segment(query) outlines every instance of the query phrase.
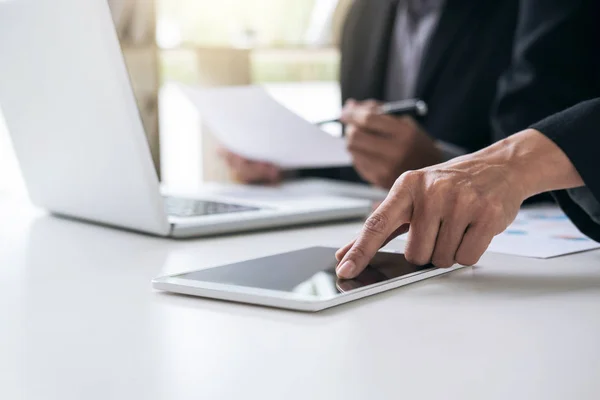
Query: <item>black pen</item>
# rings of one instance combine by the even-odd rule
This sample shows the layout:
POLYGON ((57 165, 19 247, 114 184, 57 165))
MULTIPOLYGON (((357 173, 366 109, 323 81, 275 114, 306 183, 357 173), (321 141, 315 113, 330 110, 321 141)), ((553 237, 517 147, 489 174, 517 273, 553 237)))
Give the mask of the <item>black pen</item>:
MULTIPOLYGON (((399 116, 404 115, 411 115, 420 118, 426 116, 428 112, 428 106, 423 100, 417 99, 408 99, 384 104, 379 107, 378 112, 380 114, 399 116)), ((328 120, 317 122, 316 125, 322 125, 332 123, 342 123, 338 117, 337 119, 328 120)))

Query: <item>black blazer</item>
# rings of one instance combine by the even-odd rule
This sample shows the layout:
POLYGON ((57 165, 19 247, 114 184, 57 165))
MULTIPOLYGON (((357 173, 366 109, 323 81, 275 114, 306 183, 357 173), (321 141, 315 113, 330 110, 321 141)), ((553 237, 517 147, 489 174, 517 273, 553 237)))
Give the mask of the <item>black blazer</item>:
POLYGON ((494 111, 493 124, 498 139, 517 132, 544 118, 562 111, 583 101, 600 97, 600 0, 520 0, 520 14, 515 41, 513 60, 510 69, 500 78, 497 103, 494 111))
MULTIPOLYGON (((435 32, 425 53, 416 87, 416 96, 426 101, 430 108, 429 115, 422 122, 424 127, 433 137, 461 147, 469 151, 475 151, 492 143, 493 136, 489 118, 496 93, 497 79, 509 65, 517 17, 518 0, 498 0, 492 1, 470 0, 447 0, 435 32)), ((341 40, 341 61, 340 80, 343 103, 349 98, 360 100, 375 99, 383 101, 387 74, 388 59, 398 3, 403 0, 355 0, 346 19, 341 40)), ((350 168, 305 171, 304 176, 320 176, 350 180, 359 180, 358 175, 350 168)))
MULTIPOLYGON (((600 100, 584 102, 600 96, 600 2, 596 0, 521 0, 512 66, 500 79, 497 103, 493 119, 496 136, 501 138, 531 126, 545 134, 564 150, 579 172, 596 199, 600 200, 600 100), (557 113, 558 114, 536 124, 541 119, 557 113), (574 107, 564 112, 560 111, 574 107)), ((572 197, 572 191, 559 191, 553 194, 560 205, 584 234, 600 241, 600 227, 594 220, 572 197)))

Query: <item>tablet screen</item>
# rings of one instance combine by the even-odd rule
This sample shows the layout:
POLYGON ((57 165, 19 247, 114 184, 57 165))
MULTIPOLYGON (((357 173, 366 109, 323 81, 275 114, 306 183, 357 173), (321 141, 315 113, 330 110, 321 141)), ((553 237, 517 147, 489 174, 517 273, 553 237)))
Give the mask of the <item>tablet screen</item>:
POLYGON ((357 278, 350 280, 339 280, 334 272, 337 262, 335 258, 335 248, 315 247, 232 264, 178 275, 173 278, 265 289, 302 294, 322 298, 328 298, 341 293, 345 293, 371 285, 406 275, 432 268, 432 265, 416 266, 406 261, 403 254, 382 252, 377 254, 366 269, 357 278))

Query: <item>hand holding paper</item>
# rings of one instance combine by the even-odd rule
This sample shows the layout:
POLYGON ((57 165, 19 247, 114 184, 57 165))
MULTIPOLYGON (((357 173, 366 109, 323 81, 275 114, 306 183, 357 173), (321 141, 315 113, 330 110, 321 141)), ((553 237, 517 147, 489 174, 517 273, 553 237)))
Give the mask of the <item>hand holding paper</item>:
POLYGON ((197 108, 205 124, 209 126, 219 141, 230 151, 248 159, 270 163, 285 169, 345 166, 351 165, 351 158, 346 149, 344 141, 330 135, 292 112, 273 99, 265 90, 259 87, 249 86, 245 87, 229 87, 213 89, 197 89, 183 87, 184 91, 197 108))

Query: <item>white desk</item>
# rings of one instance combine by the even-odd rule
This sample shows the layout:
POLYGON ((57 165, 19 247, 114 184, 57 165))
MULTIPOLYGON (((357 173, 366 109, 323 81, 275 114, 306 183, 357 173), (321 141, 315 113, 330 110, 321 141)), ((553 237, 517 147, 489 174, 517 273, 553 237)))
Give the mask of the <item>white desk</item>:
POLYGON ((31 209, 0 201, 0 398, 8 400, 207 399, 478 399, 600 399, 600 251, 546 261, 488 255, 476 269, 468 269, 317 314, 305 314, 155 293, 149 284, 152 277, 314 245, 344 243, 358 227, 359 223, 180 242, 159 239, 38 215, 31 209))

